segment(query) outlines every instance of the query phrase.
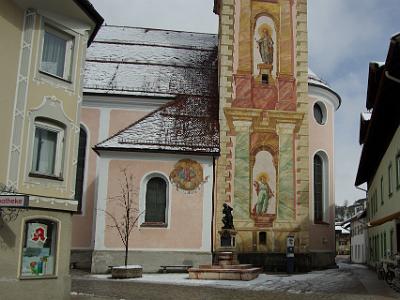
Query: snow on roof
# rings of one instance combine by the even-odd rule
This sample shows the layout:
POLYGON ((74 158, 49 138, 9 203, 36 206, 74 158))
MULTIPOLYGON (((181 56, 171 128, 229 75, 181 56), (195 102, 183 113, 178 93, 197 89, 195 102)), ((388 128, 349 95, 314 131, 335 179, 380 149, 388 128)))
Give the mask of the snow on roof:
POLYGON ((326 87, 326 88, 331 89, 327 83, 318 76, 309 68, 308 69, 308 82, 309 84, 313 84, 326 87))
POLYGON ((217 36, 212 34, 206 34, 117 26, 103 26, 99 32, 87 53, 85 72, 84 93, 118 94, 123 93, 129 95, 179 94, 202 95, 210 95, 209 86, 209 80, 217 81, 217 36))
POLYGON ((211 98, 192 96, 180 96, 177 100, 170 102, 158 110, 150 114, 116 134, 107 140, 95 146, 95 150, 120 150, 124 151, 135 150, 172 151, 187 152, 210 153, 219 153, 218 97, 211 98))
POLYGON ((379 65, 377 66, 381 67, 385 65, 385 62, 372 61, 371 63, 374 64, 379 65))
POLYGON ((346 229, 342 228, 344 227, 338 226, 336 224, 335 229, 335 231, 341 231, 342 234, 350 234, 350 231, 346 229))

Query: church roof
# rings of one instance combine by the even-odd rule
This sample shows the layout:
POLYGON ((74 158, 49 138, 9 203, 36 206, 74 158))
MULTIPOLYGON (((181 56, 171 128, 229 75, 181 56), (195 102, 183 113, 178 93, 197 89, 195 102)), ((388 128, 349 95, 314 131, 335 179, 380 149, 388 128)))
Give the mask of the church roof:
POLYGON ((158 97, 177 97, 175 99, 104 141, 93 147, 97 151, 105 150, 120 151, 148 151, 163 152, 167 151, 214 155, 219 153, 219 141, 218 100, 217 35, 141 28, 110 26, 103 26, 88 52, 85 75, 84 93, 158 97))
POLYGON ((218 97, 211 98, 205 97, 182 95, 154 112, 148 115, 124 129, 105 141, 95 146, 95 150, 139 151, 143 150, 159 152, 159 151, 186 152, 200 154, 219 154, 219 132, 218 109, 218 97))
POLYGON ((327 82, 322 79, 317 75, 309 68, 308 69, 308 84, 312 86, 320 87, 330 92, 336 96, 338 100, 338 106, 336 109, 341 105, 341 98, 327 83, 327 82))
POLYGON ((217 62, 217 35, 143 28, 114 26, 102 26, 87 53, 84 81, 84 93, 144 96, 161 96, 182 94, 201 95, 209 95, 209 80, 217 80, 216 74, 217 62))

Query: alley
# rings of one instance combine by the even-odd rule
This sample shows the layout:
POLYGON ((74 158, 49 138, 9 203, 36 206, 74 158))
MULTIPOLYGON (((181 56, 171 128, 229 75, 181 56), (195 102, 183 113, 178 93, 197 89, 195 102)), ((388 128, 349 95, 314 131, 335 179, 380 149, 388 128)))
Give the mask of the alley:
POLYGON ((249 282, 201 280, 189 280, 186 274, 146 274, 143 278, 123 281, 110 279, 105 275, 92 275, 80 273, 73 274, 72 295, 71 300, 95 300, 99 299, 154 300, 167 300, 171 299, 177 300, 190 298, 194 300, 213 299, 223 300, 256 299, 381 299, 400 299, 400 295, 394 291, 382 281, 378 280, 376 274, 364 266, 338 261, 339 268, 292 275, 280 274, 262 274, 256 279, 249 282))

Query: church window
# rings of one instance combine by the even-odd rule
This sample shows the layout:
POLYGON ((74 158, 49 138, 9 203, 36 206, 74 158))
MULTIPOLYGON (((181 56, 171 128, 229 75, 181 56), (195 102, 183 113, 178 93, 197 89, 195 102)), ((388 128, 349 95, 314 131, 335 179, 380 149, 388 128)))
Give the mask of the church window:
POLYGON ((78 202, 78 212, 81 214, 82 210, 83 188, 84 184, 85 160, 86 154, 87 138, 87 134, 85 130, 81 127, 80 129, 79 140, 78 153, 76 173, 75 190, 75 198, 78 202))
POLYGON ((168 191, 168 185, 165 179, 157 176, 149 179, 146 184, 145 201, 145 217, 144 222, 142 226, 167 226, 167 213, 168 191))
POLYGON ((313 107, 313 111, 314 117, 315 120, 318 124, 323 125, 326 123, 326 115, 327 115, 326 111, 326 107, 320 102, 316 102, 313 107))
POLYGON ((266 232, 259 232, 259 244, 262 245, 266 245, 267 243, 267 237, 266 232))
POLYGON ((327 157, 325 153, 319 151, 314 157, 313 163, 314 163, 313 169, 314 173, 313 179, 314 211, 314 222, 317 223, 326 222, 326 209, 328 206, 327 199, 328 192, 327 179, 328 175, 327 170, 327 157))

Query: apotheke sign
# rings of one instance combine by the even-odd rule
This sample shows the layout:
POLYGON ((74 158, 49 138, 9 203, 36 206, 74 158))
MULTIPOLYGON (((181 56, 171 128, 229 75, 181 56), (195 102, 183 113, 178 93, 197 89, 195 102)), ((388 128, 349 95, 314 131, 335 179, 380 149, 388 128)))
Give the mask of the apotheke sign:
POLYGON ((0 195, 0 207, 8 207, 12 208, 17 207, 26 207, 28 206, 29 198, 28 196, 16 195, 0 195))

